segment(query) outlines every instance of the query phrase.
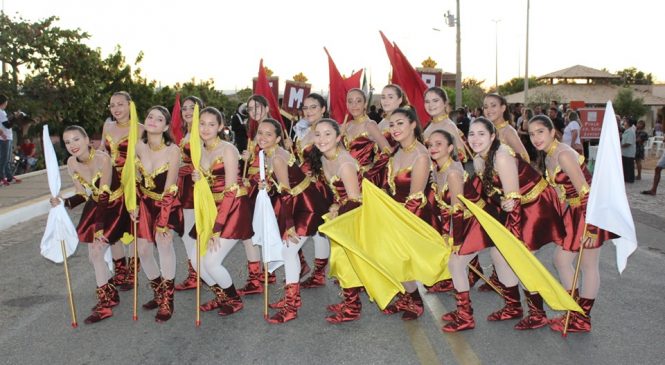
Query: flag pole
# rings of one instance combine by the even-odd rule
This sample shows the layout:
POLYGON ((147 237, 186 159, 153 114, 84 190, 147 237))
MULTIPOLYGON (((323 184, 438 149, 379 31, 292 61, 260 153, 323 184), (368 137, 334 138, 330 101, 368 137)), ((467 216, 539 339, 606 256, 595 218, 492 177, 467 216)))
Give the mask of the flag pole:
POLYGON ((68 268, 67 257, 64 240, 61 240, 61 247, 63 258, 64 269, 68 293, 69 305, 70 310, 72 319, 71 325, 74 329, 78 327, 75 304, 71 287, 70 277, 68 268))
MULTIPOLYGON (((584 241, 581 241, 580 248, 579 252, 575 271, 573 279, 572 286, 570 290, 570 295, 572 296, 577 285, 581 263, 583 253, 584 245, 584 241)), ((564 326, 562 334, 563 337, 566 337, 569 324, 570 316, 571 312, 569 309, 566 314, 564 321, 564 326)), ((583 232, 586 232, 587 228, 587 224, 585 223, 583 232)))
POLYGON ((492 283, 492 281, 485 276, 473 266, 467 263, 467 267, 477 275, 484 281, 498 294, 502 297, 504 296, 502 290, 492 283))
POLYGON ((137 303, 138 297, 137 299, 138 283, 138 260, 137 237, 137 222, 135 219, 134 224, 134 248, 133 252, 134 256, 134 264, 133 268, 134 272, 133 289, 133 320, 136 321, 138 320, 137 309, 137 303))
POLYGON ((197 282, 196 291, 196 319, 195 323, 196 327, 200 327, 201 322, 200 319, 200 263, 201 259, 200 252, 200 247, 199 236, 197 233, 196 248, 196 255, 197 259, 196 260, 197 282))
POLYGON ((266 319, 267 321, 268 315, 268 291, 269 286, 268 279, 268 263, 264 261, 264 319, 266 319))

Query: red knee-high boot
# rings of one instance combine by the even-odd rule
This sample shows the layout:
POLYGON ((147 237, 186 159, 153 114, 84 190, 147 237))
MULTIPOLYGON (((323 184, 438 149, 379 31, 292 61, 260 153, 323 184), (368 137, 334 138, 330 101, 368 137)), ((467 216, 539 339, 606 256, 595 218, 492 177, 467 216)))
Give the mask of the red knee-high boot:
POLYGON ((108 283, 96 288, 96 293, 98 301, 96 306, 94 307, 91 315, 87 317, 84 321, 86 324, 90 324, 95 323, 107 318, 111 317, 113 314, 112 310, 112 306, 109 299, 109 293, 113 292, 117 292, 114 287, 110 288, 114 284, 108 283))
POLYGON ((287 322, 293 320, 297 318, 297 314, 298 308, 296 303, 300 301, 300 283, 293 283, 285 285, 285 303, 283 307, 274 315, 270 318, 268 320, 269 323, 274 324, 287 322))
POLYGON ((353 321, 359 319, 362 308, 362 303, 360 299, 360 287, 343 289, 344 300, 334 313, 333 315, 327 317, 326 319, 329 323, 336 324, 344 322, 353 321))
POLYGON ((186 279, 181 283, 175 285, 175 290, 180 291, 194 289, 197 287, 197 274, 192 265, 191 260, 188 260, 188 275, 186 279))
POLYGON ((328 259, 320 259, 316 258, 315 261, 315 268, 313 274, 307 279, 301 283, 301 288, 313 288, 325 286, 326 282, 326 268, 328 263, 328 259))
POLYGON ((218 315, 225 316, 233 314, 243 309, 244 305, 241 298, 239 294, 236 290, 234 285, 232 284, 229 288, 222 289, 224 297, 221 301, 219 308, 218 315))
POLYGON ((159 303, 161 299, 161 295, 160 286, 162 282, 162 277, 160 276, 154 279, 149 280, 149 285, 153 291, 153 299, 143 304, 142 308, 149 310, 155 309, 159 307, 159 303))
MULTIPOLYGON (((576 300, 580 306, 584 311, 585 315, 575 312, 571 312, 567 332, 591 332, 591 323, 590 312, 596 299, 581 298, 581 297, 576 300)), ((563 332, 564 327, 565 315, 555 319, 550 322, 550 328, 555 331, 563 332)))
POLYGON ((300 279, 301 279, 308 274, 311 270, 311 269, 307 262, 303 252, 301 248, 298 252, 299 259, 301 267, 300 274, 300 279))
POLYGON ((449 323, 443 326, 442 330, 445 332, 456 332, 475 328, 475 322, 473 316, 473 311, 469 294, 469 291, 456 293, 456 304, 457 308, 454 316, 449 323))
POLYGON ((518 322, 514 327, 515 329, 520 330, 534 329, 544 327, 549 323, 543 308, 543 298, 537 293, 531 293, 525 290, 523 290, 527 301, 528 309, 528 315, 518 322))
POLYGON ((241 288, 237 291, 239 295, 243 296, 263 293, 264 290, 262 278, 261 265, 260 261, 255 261, 253 262, 248 262, 248 277, 245 286, 241 288))
POLYGON ((500 321, 513 319, 522 318, 523 311, 520 300, 519 288, 517 284, 516 286, 505 288, 503 291, 503 296, 505 303, 504 307, 494 312, 487 317, 487 321, 500 321))
POLYGON ((174 310, 174 280, 172 279, 168 280, 163 278, 160 288, 160 294, 161 296, 159 304, 159 308, 155 317, 157 322, 163 322, 168 320, 172 317, 174 310))

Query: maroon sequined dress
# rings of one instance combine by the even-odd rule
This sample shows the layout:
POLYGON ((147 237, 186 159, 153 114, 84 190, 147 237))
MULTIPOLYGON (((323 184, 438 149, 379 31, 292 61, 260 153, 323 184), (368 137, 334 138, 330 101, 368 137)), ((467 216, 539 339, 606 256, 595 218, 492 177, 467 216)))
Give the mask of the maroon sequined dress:
POLYGON ((300 168, 295 162, 295 157, 293 155, 288 162, 288 169, 289 187, 280 186, 274 173, 271 168, 267 174, 270 178, 271 182, 271 190, 277 190, 272 192, 274 197, 274 208, 281 234, 284 235, 288 229, 294 227, 297 235, 302 237, 307 236, 312 236, 317 232, 319 225, 323 223, 322 216, 327 213, 330 205, 328 201, 321 196, 311 178, 305 175, 300 168))
POLYGON ((531 165, 520 157, 513 154, 518 164, 519 191, 517 196, 505 196, 502 187, 502 183, 496 170, 493 175, 493 189, 489 197, 491 202, 500 209, 501 203, 501 198, 510 198, 515 199, 521 204, 515 204, 515 208, 506 215, 505 226, 532 251, 537 250, 549 242, 562 243, 566 233, 563 224, 563 218, 556 192, 531 165))
POLYGON ((326 202, 329 206, 333 200, 333 196, 331 190, 327 184, 324 175, 323 177, 323 172, 319 172, 316 175, 312 170, 311 165, 306 157, 310 154, 313 149, 316 148, 313 143, 305 145, 301 150, 299 145, 299 143, 297 147, 300 152, 300 160, 301 162, 300 167, 303 173, 312 176, 313 182, 317 191, 326 202))
MULTIPOLYGON (((362 201, 359 199, 349 199, 346 189, 343 182, 339 176, 335 175, 328 180, 328 184, 333 195, 333 202, 339 206, 338 215, 344 214, 345 213, 360 206, 362 201)), ((358 172, 358 186, 361 188, 363 176, 358 172)))
POLYGON ((252 221, 252 213, 246 188, 240 183, 240 176, 234 176, 228 179, 226 175, 223 160, 217 159, 210 167, 209 171, 206 175, 217 206, 217 215, 213 229, 213 233, 219 233, 221 238, 242 240, 249 239, 253 236, 252 221))
POLYGON ((180 146, 182 163, 179 169, 178 176, 178 194, 182 209, 194 209, 193 196, 193 188, 194 184, 191 175, 193 168, 191 157, 190 142, 183 139, 180 146))
POLYGON ((438 231, 441 232, 441 222, 434 212, 431 202, 427 197, 431 195, 429 184, 426 186, 425 191, 411 195, 410 193, 412 176, 412 167, 410 166, 393 172, 393 160, 392 156, 387 164, 386 186, 383 187, 397 202, 401 203, 411 212, 429 224, 438 231))
MULTIPOLYGON (((576 252, 579 251, 584 234, 586 210, 588 198, 588 189, 580 196, 571 181, 568 175, 558 165, 552 175, 547 172, 546 176, 549 183, 558 193, 560 208, 563 212, 563 219, 566 232, 566 236, 562 243, 558 243, 564 250, 576 252)), ((593 235, 597 235, 597 239, 593 247, 584 247, 587 248, 599 248, 605 241, 618 237, 612 233, 598 228, 592 225, 587 225, 586 230, 593 235)), ((592 176, 586 167, 583 156, 579 156, 579 164, 588 185, 591 185, 592 176)))
POLYGON ((77 195, 66 200, 67 207, 73 208, 77 205, 75 201, 81 202, 86 201, 77 228, 78 237, 80 242, 85 243, 91 243, 94 239, 95 232, 102 231, 109 244, 113 244, 119 240, 130 226, 130 218, 125 208, 122 190, 118 174, 114 171, 110 187, 100 187, 101 171, 99 171, 92 177, 91 181, 87 181, 77 173, 72 174, 72 178, 80 183, 91 195, 81 199, 81 196, 77 195))
POLYGON ((177 186, 165 187, 169 167, 168 163, 160 167, 149 173, 147 172, 139 159, 137 159, 136 164, 138 169, 139 183, 138 189, 139 201, 139 206, 138 237, 148 240, 150 242, 155 242, 155 235, 157 231, 162 230, 171 229, 181 236, 183 235, 183 219, 182 210, 177 195, 177 186))
POLYGON ((104 142, 105 149, 108 151, 112 159, 112 163, 117 172, 121 173, 126 161, 128 145, 128 136, 121 138, 117 141, 114 141, 112 137, 108 134, 106 134, 104 142))

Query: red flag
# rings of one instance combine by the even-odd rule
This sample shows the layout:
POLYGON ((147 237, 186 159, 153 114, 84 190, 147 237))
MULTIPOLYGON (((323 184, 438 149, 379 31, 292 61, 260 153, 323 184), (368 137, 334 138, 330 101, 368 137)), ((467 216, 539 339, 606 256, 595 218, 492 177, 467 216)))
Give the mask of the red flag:
POLYGON ((268 81, 265 69, 263 66, 263 59, 261 59, 256 87, 255 94, 261 95, 268 100, 270 115, 272 118, 280 122, 285 131, 286 131, 285 125, 280 112, 279 106, 271 90, 270 85, 268 81))
POLYGON ((330 108, 329 112, 332 119, 336 120, 339 124, 343 123, 347 114, 346 101, 346 95, 351 88, 360 88, 360 81, 362 74, 362 70, 355 73, 346 79, 342 77, 327 49, 324 46, 324 50, 328 56, 329 70, 329 102, 330 108))
POLYGON ((380 32, 384 42, 393 70, 392 82, 400 86, 407 97, 412 107, 414 107, 422 126, 425 126, 427 122, 430 118, 425 109, 424 104, 424 94, 428 87, 424 82, 422 78, 409 62, 408 60, 396 44, 391 44, 382 32, 380 32))
POLYGON ((176 144, 180 145, 180 142, 183 137, 182 123, 181 112, 180 95, 181 94, 177 93, 175 103, 171 113, 172 117, 172 123, 171 121, 172 130, 172 134, 175 140, 176 144))

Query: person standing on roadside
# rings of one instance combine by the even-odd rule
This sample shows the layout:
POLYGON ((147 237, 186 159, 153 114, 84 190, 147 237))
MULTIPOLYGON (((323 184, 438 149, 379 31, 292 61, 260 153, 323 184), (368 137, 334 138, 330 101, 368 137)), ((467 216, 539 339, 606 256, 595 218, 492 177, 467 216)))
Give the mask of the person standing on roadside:
POLYGON ((8 119, 6 110, 9 100, 7 96, 3 94, 0 94, 0 186, 6 186, 13 182, 14 183, 21 183, 20 179, 14 177, 10 167, 10 163, 11 153, 13 149, 13 135, 11 122, 8 119))

